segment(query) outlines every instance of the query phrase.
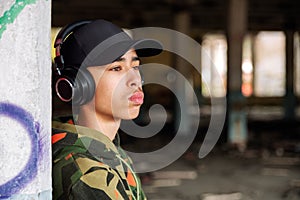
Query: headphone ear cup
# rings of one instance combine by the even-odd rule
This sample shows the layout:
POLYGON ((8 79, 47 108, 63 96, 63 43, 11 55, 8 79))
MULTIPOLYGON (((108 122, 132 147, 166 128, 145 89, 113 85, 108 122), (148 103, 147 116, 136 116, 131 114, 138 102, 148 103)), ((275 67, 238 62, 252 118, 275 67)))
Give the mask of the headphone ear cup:
POLYGON ((77 75, 75 81, 74 94, 72 102, 74 106, 75 105, 78 106, 83 105, 87 103, 92 100, 93 97, 95 92, 95 84, 94 79, 88 70, 83 68, 78 70, 77 75))
POLYGON ((75 84, 74 77, 76 77, 76 71, 70 68, 66 68, 61 72, 62 74, 57 77, 56 76, 55 87, 55 91, 60 100, 64 101, 65 102, 71 102, 74 96, 74 90, 75 84))
POLYGON ((79 69, 79 70, 72 68, 68 67, 63 70, 61 76, 58 77, 55 86, 57 96, 63 101, 68 103, 72 102, 74 106, 79 106, 84 104, 88 102, 93 98, 95 90, 95 85, 94 80, 92 76, 88 70, 84 69, 79 69))

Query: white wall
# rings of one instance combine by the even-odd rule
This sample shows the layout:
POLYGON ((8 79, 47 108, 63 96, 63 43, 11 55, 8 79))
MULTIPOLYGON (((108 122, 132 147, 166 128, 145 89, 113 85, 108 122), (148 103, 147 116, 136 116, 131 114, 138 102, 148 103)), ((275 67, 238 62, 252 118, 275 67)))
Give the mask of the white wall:
POLYGON ((6 0, 0 3, 0 58, 1 62, 0 71, 0 170, 0 199, 6 197, 12 199, 51 199, 51 121, 51 70, 50 47, 51 9, 51 0, 6 0))

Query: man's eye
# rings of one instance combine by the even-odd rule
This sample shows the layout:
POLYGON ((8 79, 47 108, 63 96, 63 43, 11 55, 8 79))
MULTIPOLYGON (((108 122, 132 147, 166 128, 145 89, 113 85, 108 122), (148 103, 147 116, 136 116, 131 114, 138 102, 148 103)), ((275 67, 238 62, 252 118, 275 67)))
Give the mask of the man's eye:
POLYGON ((138 66, 134 66, 133 69, 138 70, 139 70, 139 64, 138 66))
POLYGON ((121 69, 121 67, 119 66, 117 66, 112 68, 111 67, 110 71, 120 71, 121 69))

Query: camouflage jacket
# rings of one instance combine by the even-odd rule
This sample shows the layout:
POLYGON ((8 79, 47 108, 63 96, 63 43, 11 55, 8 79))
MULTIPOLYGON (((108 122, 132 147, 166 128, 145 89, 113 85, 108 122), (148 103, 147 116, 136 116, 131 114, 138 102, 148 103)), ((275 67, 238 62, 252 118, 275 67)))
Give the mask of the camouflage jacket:
POLYGON ((119 136, 113 142, 107 137, 101 133, 95 130, 80 126, 76 126, 68 123, 53 122, 52 127, 52 136, 53 166, 52 170, 53 188, 53 199, 64 200, 70 199, 91 200, 95 199, 100 200, 108 200, 112 199, 117 200, 145 200, 146 198, 141 188, 140 180, 134 172, 132 168, 132 163, 130 159, 122 149, 119 144, 119 136))

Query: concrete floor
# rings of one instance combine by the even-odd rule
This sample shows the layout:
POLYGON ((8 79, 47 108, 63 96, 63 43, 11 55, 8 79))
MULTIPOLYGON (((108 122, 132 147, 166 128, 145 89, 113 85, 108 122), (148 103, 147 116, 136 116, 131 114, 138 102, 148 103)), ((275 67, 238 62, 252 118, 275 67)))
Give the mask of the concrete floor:
POLYGON ((151 180, 147 179, 145 175, 141 175, 144 183, 144 189, 149 200, 293 200, 300 199, 300 154, 292 153, 279 154, 265 149, 248 149, 243 153, 233 150, 217 147, 203 159, 197 158, 197 144, 194 144, 195 151, 190 150, 175 162, 161 170, 151 173, 151 180))

